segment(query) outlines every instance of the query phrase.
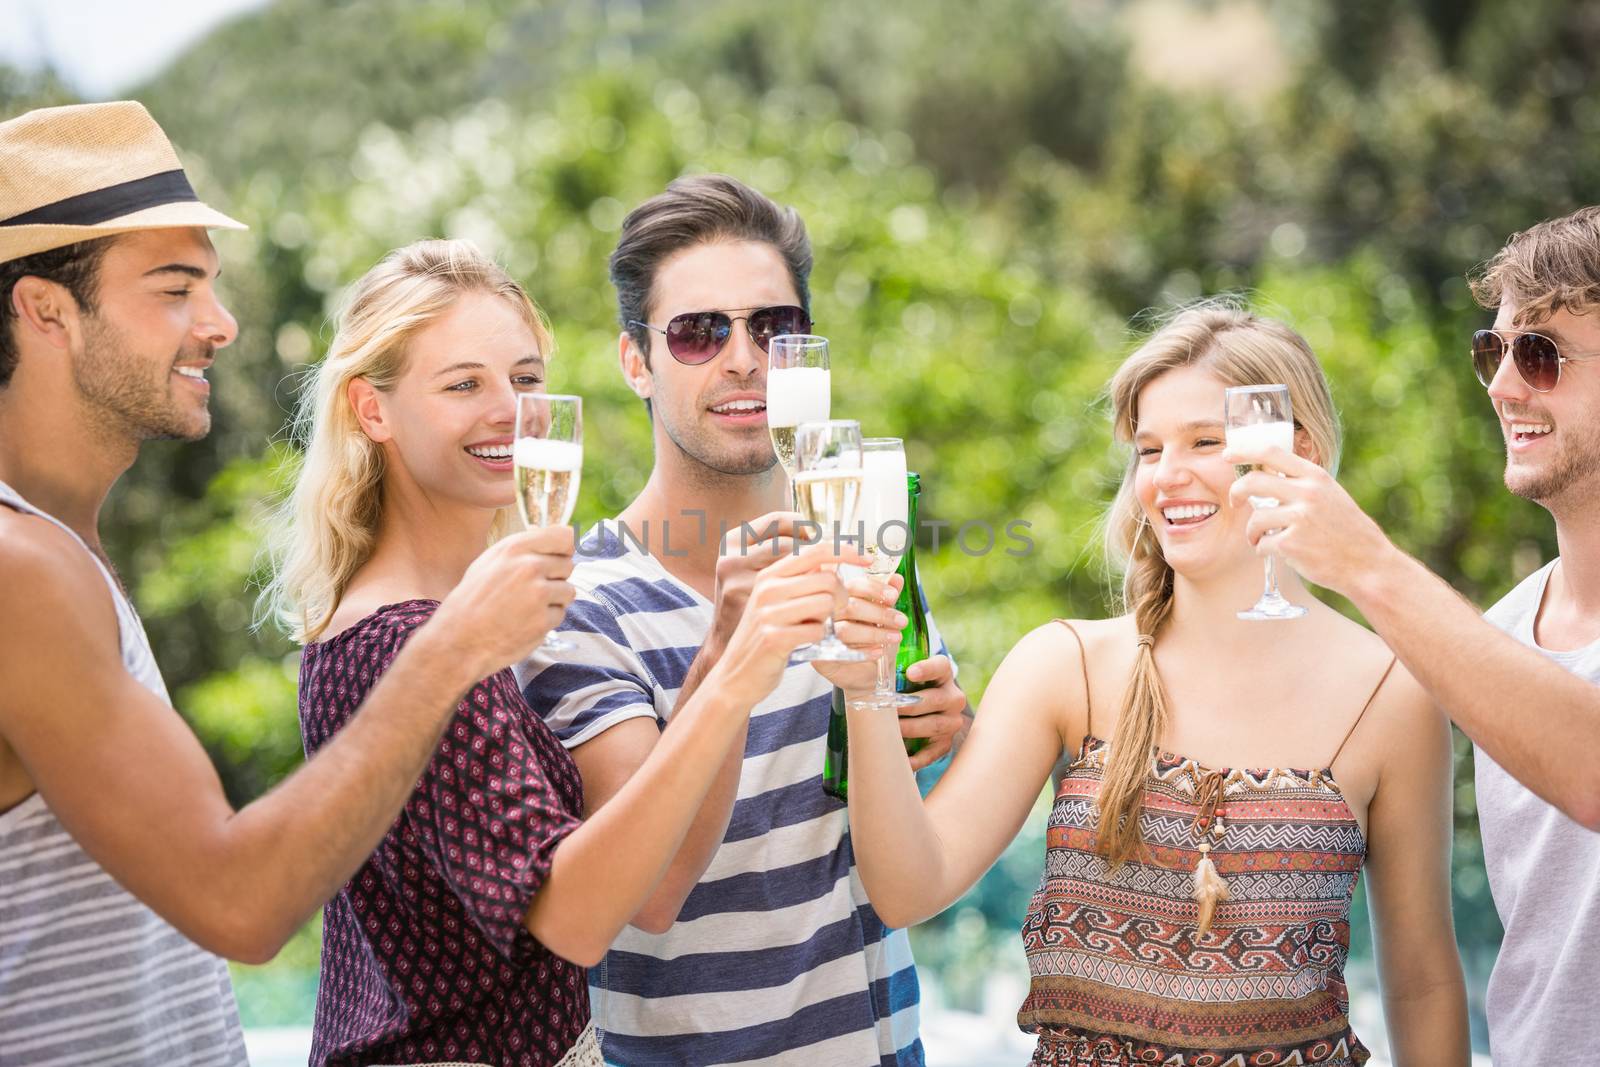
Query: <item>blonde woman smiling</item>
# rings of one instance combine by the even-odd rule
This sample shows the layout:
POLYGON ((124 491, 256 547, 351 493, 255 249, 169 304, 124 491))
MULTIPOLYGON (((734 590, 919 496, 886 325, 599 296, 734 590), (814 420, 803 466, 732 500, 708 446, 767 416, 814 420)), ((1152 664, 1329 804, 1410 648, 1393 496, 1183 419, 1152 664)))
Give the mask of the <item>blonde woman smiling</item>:
POLYGON ((1159 1064, 1192 1067, 1302 1063, 1356 1067, 1370 1055, 1349 1024, 1343 968, 1349 944, 1349 910, 1358 875, 1367 872, 1392 1045, 1399 1065, 1461 1065, 1468 1059, 1464 989, 1450 921, 1449 874, 1451 750, 1447 724, 1379 638, 1311 598, 1292 573, 1282 572, 1282 592, 1310 612, 1297 621, 1257 622, 1236 618, 1260 593, 1261 563, 1244 535, 1249 513, 1228 504, 1235 469, 1224 459, 1223 394, 1227 386, 1284 383, 1290 388, 1299 453, 1333 469, 1339 452, 1337 422, 1322 371, 1306 343, 1288 327, 1218 303, 1184 310, 1128 358, 1110 383, 1116 437, 1130 447, 1127 471, 1106 523, 1108 540, 1124 570, 1125 615, 1103 621, 1052 622, 1023 638, 991 680, 969 741, 925 803, 907 769, 893 715, 857 706, 850 715, 852 837, 870 902, 891 925, 915 923, 946 908, 971 886, 1013 838, 1060 757, 1069 759, 1049 817, 1045 870, 1022 929, 1032 982, 1018 1021, 1040 1037, 1032 1063, 1060 1067, 1159 1064))
MULTIPOLYGON (((454 1061, 535 1067, 599 1064, 585 974, 644 903, 665 871, 752 705, 776 684, 794 647, 819 636, 839 583, 819 564, 839 557, 808 551, 764 568, 729 647, 701 688, 681 705, 645 766, 612 800, 585 819, 578 769, 504 669, 469 690, 397 822, 374 854, 325 910, 322 970, 313 1038, 313 1065, 454 1061)), ((518 394, 542 389, 552 342, 537 309, 514 281, 466 241, 426 241, 395 251, 355 284, 328 355, 306 393, 299 423, 307 445, 303 469, 288 508, 272 602, 304 647, 299 710, 308 753, 325 744, 480 552, 510 525, 514 491, 508 452, 518 394)), ((556 624, 570 601, 571 531, 540 530, 549 578, 526 606, 556 624)))

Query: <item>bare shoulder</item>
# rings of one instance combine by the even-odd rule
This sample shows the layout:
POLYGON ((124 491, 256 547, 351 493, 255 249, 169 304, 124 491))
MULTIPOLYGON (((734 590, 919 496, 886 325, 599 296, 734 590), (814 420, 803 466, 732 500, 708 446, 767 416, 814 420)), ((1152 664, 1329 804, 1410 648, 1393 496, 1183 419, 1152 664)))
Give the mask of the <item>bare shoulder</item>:
POLYGON ((1037 627, 1021 638, 1008 655, 1006 661, 1028 669, 1030 673, 1057 679, 1065 669, 1079 673, 1096 662, 1120 641, 1131 641, 1134 635, 1131 615, 1102 620, 1055 619, 1037 627))
POLYGON ((0 633, 19 636, 26 630, 33 629, 44 617, 63 615, 62 622, 81 621, 91 627, 115 633, 116 621, 115 608, 99 566, 77 540, 51 522, 0 507, 0 633))
POLYGON ((1379 768, 1412 763, 1419 759, 1448 759, 1450 745, 1448 719, 1384 640, 1361 624, 1340 617, 1337 637, 1351 702, 1364 709, 1345 750, 1379 768))
POLYGON ((1324 606, 1321 625, 1307 634, 1308 644, 1317 650, 1316 659, 1328 665, 1331 683, 1334 676, 1343 680, 1344 685, 1330 684, 1329 695, 1349 688, 1351 695, 1358 694, 1363 702, 1369 695, 1374 698, 1369 713, 1378 709, 1380 703, 1387 704, 1399 687, 1399 675, 1404 673, 1393 651, 1379 635, 1360 623, 1324 606))
POLYGON ((1137 647, 1137 628, 1131 613, 1098 620, 1070 620, 1070 625, 1082 639, 1091 664, 1095 664, 1128 649, 1137 647))
MULTIPOLYGON (((369 567, 357 573, 346 586, 331 617, 318 636, 319 641, 328 641, 371 619, 384 609, 418 600, 415 589, 369 567)), ((430 616, 435 604, 424 607, 419 604, 411 616, 418 612, 430 616)))
MULTIPOLYGON (((52 694, 64 678, 80 685, 123 671, 116 608, 107 584, 95 561, 74 538, 46 520, 0 508, 0 677, 5 677, 9 699, 0 702, 0 732, 13 747, 26 730, 58 712, 52 694)), ((23 776, 0 767, 0 792, 16 793, 23 776)))
POLYGON ((1448 719, 1424 688, 1404 665, 1396 661, 1382 685, 1373 696, 1367 715, 1374 720, 1374 732, 1382 734, 1390 753, 1413 755, 1418 751, 1436 747, 1440 736, 1448 737, 1448 719))
POLYGON ((1048 709, 1058 722, 1062 738, 1075 746, 1091 726, 1100 727, 1101 709, 1115 678, 1125 675, 1136 639, 1131 615, 1101 620, 1057 619, 1044 624, 1027 633, 1006 657, 989 688, 999 683, 1007 697, 1048 709))

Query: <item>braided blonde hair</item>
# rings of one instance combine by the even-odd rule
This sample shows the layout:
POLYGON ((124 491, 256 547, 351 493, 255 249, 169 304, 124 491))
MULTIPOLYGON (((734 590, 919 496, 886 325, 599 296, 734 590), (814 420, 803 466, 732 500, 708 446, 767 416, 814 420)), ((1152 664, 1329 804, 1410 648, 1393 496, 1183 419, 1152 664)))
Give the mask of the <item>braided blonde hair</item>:
MULTIPOLYGON (((1110 383, 1115 438, 1130 447, 1137 430, 1139 397, 1146 386, 1172 369, 1202 367, 1227 385, 1287 384, 1297 427, 1309 440, 1317 463, 1335 471, 1340 445, 1338 420, 1322 368, 1306 341, 1286 324, 1252 314, 1229 300, 1208 300, 1179 310, 1124 361, 1110 383)), ((1104 523, 1108 559, 1122 574, 1121 600, 1140 635, 1133 674, 1124 696, 1110 757, 1099 792, 1099 850, 1116 866, 1138 856, 1144 849, 1137 816, 1153 756, 1170 724, 1168 701, 1154 662, 1154 645, 1173 608, 1174 574, 1135 494, 1137 454, 1130 454, 1127 470, 1104 523)))

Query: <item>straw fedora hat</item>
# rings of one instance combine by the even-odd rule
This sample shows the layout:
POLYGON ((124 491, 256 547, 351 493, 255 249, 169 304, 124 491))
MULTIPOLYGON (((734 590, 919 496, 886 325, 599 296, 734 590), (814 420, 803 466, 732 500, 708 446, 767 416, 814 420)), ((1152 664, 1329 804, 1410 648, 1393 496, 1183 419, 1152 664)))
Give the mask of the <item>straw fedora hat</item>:
POLYGON ((116 102, 38 109, 0 124, 0 263, 74 243, 136 230, 182 227, 246 229, 244 225, 201 203, 188 181, 171 143, 146 109, 137 102, 116 102))

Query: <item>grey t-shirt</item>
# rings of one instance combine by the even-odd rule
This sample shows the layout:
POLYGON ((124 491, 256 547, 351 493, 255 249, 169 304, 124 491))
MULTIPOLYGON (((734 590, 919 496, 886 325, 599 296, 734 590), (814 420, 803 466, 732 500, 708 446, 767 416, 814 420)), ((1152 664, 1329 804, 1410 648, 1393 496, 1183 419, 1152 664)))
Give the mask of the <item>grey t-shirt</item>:
MULTIPOLYGON (((1477 800, 1487 873, 1505 936, 1488 987, 1486 1006, 1492 1057, 1497 1067, 1593 1065, 1595 1031, 1600 1025, 1600 835, 1583 827, 1524 787, 1479 748, 1475 751, 1477 800)), ((1534 638, 1534 623, 1555 560, 1508 592, 1484 617, 1503 631, 1586 680, 1600 684, 1600 641, 1573 651, 1540 649, 1534 638)))

